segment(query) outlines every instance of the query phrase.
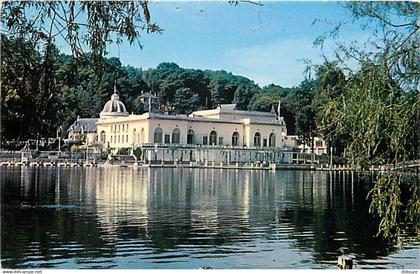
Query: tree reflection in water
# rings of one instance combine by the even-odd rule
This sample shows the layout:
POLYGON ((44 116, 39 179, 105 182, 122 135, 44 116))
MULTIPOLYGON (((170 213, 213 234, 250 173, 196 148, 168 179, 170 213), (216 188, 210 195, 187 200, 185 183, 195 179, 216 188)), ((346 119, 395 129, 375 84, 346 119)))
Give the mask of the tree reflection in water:
POLYGON ((368 203, 365 198, 369 183, 361 181, 356 174, 298 171, 276 171, 201 169, 180 169, 82 168, 1 168, 2 211, 1 224, 2 266, 15 268, 32 267, 89 268, 105 267, 132 268, 196 268, 204 264, 217 268, 333 268, 341 247, 355 255, 361 266, 363 261, 370 260, 369 265, 386 267, 395 263, 385 258, 392 252, 382 240, 374 237, 376 230, 376 223, 368 213, 368 203))

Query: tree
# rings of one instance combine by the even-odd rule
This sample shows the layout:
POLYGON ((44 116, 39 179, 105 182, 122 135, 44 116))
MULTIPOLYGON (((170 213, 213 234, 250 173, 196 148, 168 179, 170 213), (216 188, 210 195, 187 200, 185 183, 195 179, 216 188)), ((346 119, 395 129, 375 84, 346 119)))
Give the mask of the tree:
POLYGON ((347 46, 341 43, 342 54, 343 58, 355 58, 361 61, 377 62, 379 59, 387 67, 392 78, 403 88, 409 90, 417 90, 420 77, 420 65, 418 61, 420 59, 419 44, 420 33, 419 32, 420 27, 418 19, 420 4, 414 1, 403 1, 401 2, 350 2, 345 5, 350 11, 355 19, 364 20, 363 27, 371 27, 375 28, 371 44, 375 50, 372 53, 366 50, 362 50, 357 46, 347 46))
POLYGON ((255 94, 250 101, 248 108, 248 109, 257 111, 261 111, 270 112, 273 106, 277 109, 278 104, 281 99, 281 98, 280 94, 272 92, 261 92, 256 94, 255 94))
POLYGON ((342 132, 338 133, 336 129, 339 129, 339 121, 334 118, 334 114, 341 100, 341 97, 345 95, 345 91, 347 82, 346 78, 342 70, 338 67, 336 62, 326 62, 323 64, 316 67, 316 87, 317 93, 315 99, 315 105, 317 110, 316 117, 317 131, 328 143, 328 147, 330 150, 335 149, 335 155, 343 156, 345 146, 350 140, 349 132, 342 132))
POLYGON ((90 49, 93 57, 104 57, 107 53, 107 45, 115 43, 120 44, 126 38, 130 43, 139 42, 140 32, 157 32, 162 31, 156 24, 151 22, 151 16, 148 8, 147 1, 134 1, 99 2, 85 1, 76 2, 72 1, 66 2, 58 2, 50 1, 42 2, 24 1, 20 2, 9 1, 2 4, 2 23, 9 35, 30 41, 33 45, 44 44, 52 45, 58 35, 67 42, 71 49, 73 58, 77 58, 84 55, 84 48, 90 49))
POLYGON ((303 144, 311 147, 313 151, 313 139, 315 134, 316 126, 315 120, 316 112, 314 104, 315 90, 315 85, 314 81, 304 80, 296 89, 293 95, 293 100, 295 112, 295 127, 296 133, 303 144))
POLYGON ((190 114, 192 111, 196 110, 200 100, 199 99, 198 95, 193 93, 190 88, 181 88, 176 91, 176 92, 174 100, 174 112, 177 114, 190 114))
MULTIPOLYGON (((107 53, 107 45, 115 43, 121 43, 123 39, 127 39, 130 43, 138 42, 141 47, 139 37, 142 32, 160 32, 161 30, 156 24, 151 22, 151 18, 146 1, 104 2, 80 1, 59 2, 49 1, 44 2, 24 1, 9 1, 3 3, 1 11, 2 32, 2 57, 7 52, 11 52, 10 56, 17 56, 14 52, 17 46, 23 46, 37 55, 37 60, 30 57, 31 53, 25 54, 16 64, 9 58, 5 59, 6 66, 17 68, 26 59, 34 64, 30 66, 24 65, 24 79, 18 77, 16 81, 7 83, 8 87, 4 86, 8 90, 7 103, 7 116, 18 118, 13 112, 13 103, 23 99, 18 93, 13 94, 13 90, 20 90, 26 94, 25 103, 32 107, 34 111, 21 108, 20 112, 26 115, 18 117, 30 125, 22 130, 32 129, 29 135, 44 136, 52 133, 59 119, 55 116, 61 112, 59 108, 60 100, 59 91, 64 83, 57 83, 57 74, 63 73, 57 67, 58 52, 54 45, 56 37, 61 37, 69 46, 72 52, 72 58, 67 58, 64 63, 71 61, 72 65, 67 64, 64 70, 75 70, 80 63, 89 64, 95 71, 95 84, 90 83, 88 89, 97 91, 95 103, 93 110, 101 108, 107 94, 103 87, 111 83, 102 79, 104 69, 112 63, 111 59, 106 65, 104 57, 107 53), (8 43, 3 43, 6 38, 14 42, 8 43), (84 49, 90 50, 90 54, 85 54, 84 49), (36 52, 39 47, 42 51, 36 52)), ((2 137, 26 138, 23 133, 7 131, 10 127, 8 117, 4 120, 6 131, 2 133, 2 137)), ((67 77, 72 78, 73 73, 69 73, 67 77)), ((66 82, 71 79, 62 79, 66 82)))
MULTIPOLYGON (((419 112, 420 98, 418 94, 419 71, 419 31, 418 16, 419 4, 414 2, 348 2, 347 6, 355 20, 362 20, 364 27, 372 27, 374 30, 370 45, 374 50, 367 49, 365 45, 338 43, 337 61, 345 67, 345 60, 352 58, 360 64, 361 69, 357 71, 351 70, 341 97, 331 98, 331 102, 324 105, 322 111, 328 117, 323 122, 323 127, 336 128, 337 134, 344 134, 351 137, 345 145, 348 158, 363 170, 374 164, 389 164, 393 165, 418 157, 420 135, 418 136, 414 126, 419 112)), ((392 172, 380 174, 369 194, 371 201, 370 211, 380 217, 379 234, 398 243, 414 229, 420 238, 420 226, 418 219, 420 212, 420 205, 417 185, 419 179, 403 180, 402 173, 410 170, 395 168, 392 172), (409 198, 404 200, 402 188, 404 184, 411 185, 409 198)), ((325 36, 316 41, 324 41, 325 36)), ((340 28, 335 28, 334 33, 340 28)))
POLYGON ((234 94, 234 101, 232 101, 236 104, 236 108, 240 110, 246 110, 248 107, 250 101, 253 96, 257 91, 258 93, 258 89, 252 86, 249 86, 241 85, 239 86, 238 86, 234 94))
POLYGON ((223 71, 217 71, 213 72, 207 71, 209 75, 210 81, 208 86, 210 93, 211 105, 206 107, 216 107, 221 104, 231 103, 234 100, 235 92, 238 87, 238 79, 232 73, 228 73, 222 70, 223 71))

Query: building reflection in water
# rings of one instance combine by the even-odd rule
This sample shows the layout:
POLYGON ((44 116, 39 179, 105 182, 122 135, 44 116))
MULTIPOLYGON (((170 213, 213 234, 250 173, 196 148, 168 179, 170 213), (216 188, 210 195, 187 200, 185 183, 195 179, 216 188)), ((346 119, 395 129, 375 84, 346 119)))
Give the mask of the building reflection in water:
POLYGON ((113 167, 84 169, 37 168, 22 167, 21 169, 7 169, 1 179, 2 201, 2 255, 10 265, 25 264, 35 242, 39 253, 46 259, 58 256, 62 259, 127 256, 134 253, 146 257, 154 253, 178 252, 183 256, 200 258, 216 254, 223 257, 235 253, 245 253, 271 250, 277 254, 308 252, 314 263, 335 263, 339 248, 347 248, 349 252, 368 258, 375 258, 389 254, 385 244, 375 237, 376 225, 368 213, 368 203, 365 198, 368 187, 355 174, 299 171, 275 171, 204 169, 138 169, 113 167))
MULTIPOLYGON (((365 194, 361 194, 356 198, 361 206, 354 205, 354 182, 349 181, 349 175, 314 172, 301 172, 285 171, 277 172, 206 169, 130 169, 108 168, 95 173, 86 173, 88 182, 96 182, 96 205, 97 217, 102 230, 111 238, 119 234, 123 238, 129 228, 137 228, 137 235, 130 234, 135 237, 144 236, 157 248, 162 250, 176 248, 177 245, 223 245, 236 242, 249 242, 259 238, 272 239, 280 236, 296 239, 290 243, 292 248, 299 248, 303 250, 318 249, 322 252, 324 248, 335 256, 319 256, 320 260, 335 258, 336 250, 349 243, 354 247, 363 243, 350 243, 363 237, 358 232, 356 239, 351 239, 353 224, 348 223, 353 217, 355 210, 367 219, 371 217, 359 210, 366 207, 365 194)), ((374 226, 366 230, 366 239, 371 238, 374 226)))

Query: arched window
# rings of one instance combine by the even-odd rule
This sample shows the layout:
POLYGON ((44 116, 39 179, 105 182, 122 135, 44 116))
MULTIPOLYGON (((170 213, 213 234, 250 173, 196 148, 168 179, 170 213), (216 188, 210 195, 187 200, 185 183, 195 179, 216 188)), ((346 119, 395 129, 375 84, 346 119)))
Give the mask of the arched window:
POLYGON ((189 129, 187 133, 187 144, 194 144, 194 131, 191 129, 189 129))
POLYGON ((106 142, 106 138, 105 131, 101 131, 100 136, 100 143, 105 144, 106 142))
POLYGON ((210 133, 209 144, 212 145, 216 145, 217 143, 217 135, 216 131, 211 131, 210 133))
POLYGON ((256 134, 255 132, 254 139, 254 147, 260 147, 261 145, 261 136, 259 132, 257 132, 256 134))
POLYGON ((175 128, 172 133, 172 143, 175 144, 180 144, 180 130, 177 128, 175 128))
POLYGON ((271 133, 269 137, 269 147, 275 147, 276 145, 276 135, 273 133, 271 133))
POLYGON ((238 132, 234 132, 232 135, 232 143, 231 141, 232 146, 238 146, 239 144, 239 134, 238 132))
POLYGON ((163 137, 162 139, 163 133, 163 132, 161 128, 159 127, 155 129, 154 134, 154 143, 162 143, 163 137))

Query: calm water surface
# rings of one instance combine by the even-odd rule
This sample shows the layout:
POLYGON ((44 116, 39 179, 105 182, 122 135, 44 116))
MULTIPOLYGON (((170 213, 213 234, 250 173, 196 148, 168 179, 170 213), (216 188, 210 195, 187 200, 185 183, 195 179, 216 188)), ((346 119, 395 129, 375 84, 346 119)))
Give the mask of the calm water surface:
POLYGON ((419 245, 407 246, 401 251, 391 249, 384 241, 374 236, 376 232, 376 222, 368 213, 368 203, 365 198, 369 185, 350 174, 329 174, 325 172, 291 171, 269 171, 194 169, 68 168, 39 168, 23 167, 19 168, 1 167, 1 266, 7 268, 196 268, 207 266, 214 268, 334 268, 341 247, 355 257, 356 268, 419 268, 419 245))

